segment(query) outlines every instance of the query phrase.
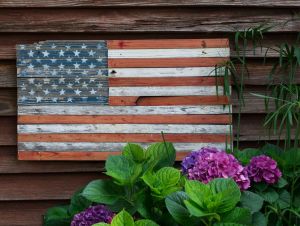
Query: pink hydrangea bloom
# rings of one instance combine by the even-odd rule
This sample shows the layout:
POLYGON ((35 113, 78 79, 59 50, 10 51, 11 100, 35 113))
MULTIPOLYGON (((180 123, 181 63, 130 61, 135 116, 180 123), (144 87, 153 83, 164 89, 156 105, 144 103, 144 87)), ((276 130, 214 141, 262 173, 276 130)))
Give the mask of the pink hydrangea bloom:
POLYGON ((205 147, 193 152, 183 160, 182 165, 182 172, 187 175, 188 178, 192 180, 198 180, 204 183, 207 183, 215 178, 231 178, 239 185, 240 189, 245 190, 250 187, 250 180, 245 169, 238 161, 234 156, 216 148, 210 147, 205 147))
POLYGON ((250 179, 254 181, 255 182, 265 182, 269 184, 273 184, 277 182, 282 175, 282 174, 278 167, 277 166, 277 162, 271 158, 267 156, 263 155, 261 155, 252 158, 249 165, 247 167, 247 171, 250 179))

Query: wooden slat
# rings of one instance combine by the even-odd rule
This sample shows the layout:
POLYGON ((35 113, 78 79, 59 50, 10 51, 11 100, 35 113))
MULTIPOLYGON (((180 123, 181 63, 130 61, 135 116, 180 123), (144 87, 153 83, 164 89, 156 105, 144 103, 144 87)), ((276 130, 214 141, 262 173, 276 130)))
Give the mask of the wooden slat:
MULTIPOLYGON (((104 166, 104 162, 87 162, 81 161, 83 162, 61 161, 57 162, 49 161, 41 163, 40 162, 20 161, 16 158, 18 158, 17 146, 1 146, 0 149, 0 157, 1 161, 0 168, 0 174, 7 174, 30 173, 51 173, 58 172, 62 173, 71 172, 99 172, 103 170, 104 166)), ((16 136, 16 134, 9 134, 12 136, 16 136)), ((12 145, 16 145, 14 144, 10 143, 12 145)))
POLYGON ((109 104, 113 106, 161 106, 184 105, 218 105, 218 104, 222 105, 229 104, 229 99, 225 96, 192 96, 170 97, 152 97, 154 96, 149 97, 141 96, 143 97, 129 96, 111 96, 109 99, 109 104))
POLYGON ((213 67, 226 61, 228 59, 221 57, 222 58, 215 57, 213 58, 176 58, 164 59, 166 58, 143 59, 139 58, 135 59, 109 59, 108 62, 108 67, 113 68, 143 68, 147 67, 150 68, 155 67, 153 68, 164 67, 162 68, 169 67, 213 67))
MULTIPOLYGON (((118 155, 122 153, 118 152, 74 152, 41 152, 33 151, 35 152, 25 151, 27 152, 20 151, 18 155, 20 160, 48 160, 46 161, 59 159, 62 160, 71 160, 90 161, 94 161, 106 159, 108 157, 114 155, 118 155)), ((176 160, 180 161, 181 160, 187 155, 187 152, 178 152, 176 156, 176 160)))
POLYGON ((257 8, 253 9, 245 8, 197 8, 193 7, 189 8, 179 8, 167 9, 145 7, 147 8, 119 9, 63 9, 0 9, 0 32, 103 32, 180 32, 232 32, 261 24, 265 22, 272 23, 281 23, 283 26, 275 26, 271 31, 278 32, 288 31, 291 32, 299 32, 300 22, 292 21, 286 24, 285 22, 291 20, 294 14, 298 12, 298 8, 292 11, 289 9, 263 9, 257 8))
POLYGON ((229 47, 229 40, 227 39, 177 39, 159 40, 153 39, 151 40, 108 40, 107 45, 108 49, 163 49, 170 49, 174 48, 178 49, 185 48, 222 48, 229 47))
POLYGON ((184 79, 181 77, 156 77, 138 78, 140 77, 134 78, 119 78, 109 77, 109 87, 117 87, 128 86, 132 87, 147 86, 197 86, 215 86, 217 81, 219 85, 223 84, 224 80, 223 78, 209 77, 184 77, 184 79))
POLYGON ((72 116, 56 115, 39 115, 35 116, 27 115, 18 116, 18 124, 49 124, 53 123, 66 124, 89 124, 93 123, 112 124, 128 124, 132 123, 141 124, 149 123, 160 124, 175 124, 180 123, 183 121, 187 124, 227 124, 231 122, 230 116, 226 115, 162 115, 113 115, 103 115, 95 116, 97 115, 88 116, 84 115, 82 116, 70 115, 72 116), (52 118, 55 117, 55 120, 52 118))
POLYGON ((69 0, 47 0, 43 1, 29 0, 1 0, 0 7, 147 7, 151 6, 160 7, 176 7, 181 6, 204 7, 229 6, 236 7, 299 7, 300 5, 299 0, 285 0, 284 2, 281 0, 251 0, 253 1, 237 0, 234 1, 230 0, 203 0, 199 1, 195 0, 184 0, 186 1, 178 0, 139 0, 124 1, 120 0, 103 0, 99 1, 89 0, 79 0, 75 1, 69 0))
POLYGON ((0 190, 0 201, 23 200, 50 200, 69 199, 74 192, 83 186, 85 186, 90 180, 104 178, 104 176, 99 173, 90 173, 66 173, 62 174, 56 173, 46 174, 12 174, 0 175, 0 180, 6 183, 1 183, 0 190))
MULTIPOLYGON (((161 134, 121 134, 123 133, 107 134, 104 133, 100 134, 18 134, 18 142, 134 142, 162 142, 163 138, 161 134)), ((164 139, 169 142, 194 142, 192 143, 201 142, 225 142, 227 136, 223 134, 172 134, 164 134, 164 139)))

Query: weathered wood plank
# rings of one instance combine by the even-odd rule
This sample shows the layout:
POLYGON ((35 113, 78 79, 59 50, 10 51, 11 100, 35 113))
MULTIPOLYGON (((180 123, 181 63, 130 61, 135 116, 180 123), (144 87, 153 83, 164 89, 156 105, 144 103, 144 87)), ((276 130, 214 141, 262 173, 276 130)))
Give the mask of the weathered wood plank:
MULTIPOLYGON (((99 172, 103 170, 104 164, 100 162, 78 162, 64 161, 54 162, 49 161, 41 163, 40 162, 20 161, 17 158, 17 146, 2 146, 0 149, 0 157, 1 161, 0 168, 0 174, 7 174, 30 173, 51 173, 58 172, 62 173, 67 172, 99 172)), ((7 141, 6 145, 15 145, 15 143, 7 143, 12 141, 7 141)), ((16 136, 16 134, 8 133, 12 136, 16 136)))
POLYGON ((85 185, 90 181, 94 179, 104 178, 104 176, 99 173, 90 173, 66 173, 62 174, 56 173, 46 174, 12 174, 0 175, 1 181, 5 181, 5 183, 2 183, 0 189, 0 201, 25 200, 50 200, 69 199, 73 193, 80 188, 85 185))
POLYGON ((149 8, 117 9, 52 9, 0 9, 0 32, 103 32, 180 32, 231 32, 258 25, 265 23, 270 23, 283 24, 273 28, 272 31, 277 32, 289 31, 290 32, 299 32, 300 21, 292 21, 285 23, 293 18, 294 13, 299 13, 298 7, 292 10, 288 9, 262 9, 257 8, 253 9, 245 8, 197 8, 193 7, 189 8, 175 8, 171 10, 167 8, 149 8))
POLYGON ((103 0, 99 1, 89 0, 79 0, 75 1, 69 0, 46 0, 42 1, 32 0, 1 0, 0 7, 147 7, 151 6, 160 7, 176 7, 181 6, 204 7, 229 6, 236 7, 299 7, 300 5, 299 0, 287 0, 283 2, 282 0, 254 0, 250 1, 244 0, 234 0, 236 1, 228 0, 183 0, 185 1, 179 0, 139 0, 124 1, 120 0, 103 0))

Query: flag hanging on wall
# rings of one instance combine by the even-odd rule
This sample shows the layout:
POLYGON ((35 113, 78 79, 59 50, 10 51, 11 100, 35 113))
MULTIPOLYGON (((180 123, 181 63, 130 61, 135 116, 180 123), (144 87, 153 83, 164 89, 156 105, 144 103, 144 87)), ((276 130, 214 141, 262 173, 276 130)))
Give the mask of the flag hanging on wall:
POLYGON ((213 146, 224 148, 230 142, 231 120, 229 99, 223 95, 222 85, 216 89, 216 81, 222 84, 222 76, 217 78, 214 72, 215 66, 227 60, 229 56, 228 39, 185 39, 179 40, 121 40, 99 41, 48 41, 17 46, 18 106, 18 154, 20 160, 104 160, 109 155, 118 153, 127 142, 140 143, 146 147, 150 143, 162 141, 162 131, 166 141, 173 142, 178 152, 177 159, 182 158, 187 152, 206 146, 213 146))

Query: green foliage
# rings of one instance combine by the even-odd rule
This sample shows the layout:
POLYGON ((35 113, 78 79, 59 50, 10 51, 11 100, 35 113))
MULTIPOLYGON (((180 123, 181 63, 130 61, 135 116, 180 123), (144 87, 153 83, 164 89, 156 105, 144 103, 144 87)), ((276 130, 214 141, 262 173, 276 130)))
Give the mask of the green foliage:
POLYGON ((240 190, 236 183, 231 179, 213 179, 209 184, 204 184, 198 181, 186 181, 185 186, 185 192, 180 191, 172 194, 167 197, 165 202, 168 210, 174 219, 181 225, 197 225, 200 221, 205 225, 218 225, 214 223, 234 223, 244 225, 251 225, 252 219, 250 211, 248 208, 236 207, 240 200, 241 194, 240 190))
POLYGON ((81 195, 81 190, 77 192, 71 197, 71 201, 69 205, 59 206, 51 208, 48 209, 44 217, 44 221, 43 226, 69 226, 72 220, 74 215, 84 210, 90 206, 92 202, 88 200, 81 195))
POLYGON ((108 225, 115 226, 158 226, 156 223, 150 220, 142 219, 144 220, 139 220, 135 222, 134 221, 134 220, 130 214, 124 210, 123 210, 115 216, 112 221, 111 224, 101 223, 94 224, 93 226, 110 226, 108 225))

